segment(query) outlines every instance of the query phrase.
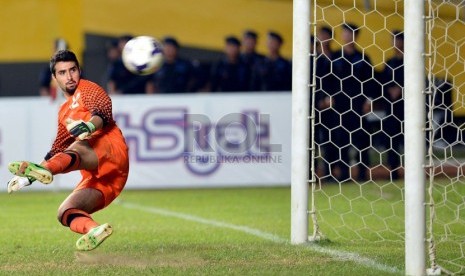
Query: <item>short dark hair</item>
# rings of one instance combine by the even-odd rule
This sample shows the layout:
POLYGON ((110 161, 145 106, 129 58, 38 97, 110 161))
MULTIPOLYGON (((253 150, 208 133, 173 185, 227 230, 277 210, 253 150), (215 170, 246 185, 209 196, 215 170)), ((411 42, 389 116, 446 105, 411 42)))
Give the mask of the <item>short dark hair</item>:
POLYGON ((226 44, 231 44, 237 46, 241 46, 241 42, 240 41, 237 37, 233 36, 227 36, 225 40, 226 44))
POLYGON ((258 38, 258 34, 255 31, 251 30, 246 30, 243 35, 245 37, 247 37, 252 38, 256 40, 258 38))
POLYGON ((280 43, 283 43, 283 39, 281 35, 278 33, 273 31, 269 31, 271 32, 268 32, 268 36, 271 38, 275 39, 276 40, 280 43))
POLYGON ((359 29, 357 25, 350 23, 344 23, 342 27, 347 30, 349 30, 353 32, 354 36, 357 36, 359 32, 359 29))
POLYGON ((327 26, 322 26, 319 31, 322 32, 327 33, 331 38, 332 36, 333 32, 331 27, 327 26))
POLYGON ((163 39, 163 43, 166 44, 174 46, 175 48, 179 48, 180 47, 179 43, 176 38, 169 36, 168 36, 163 39))
POLYGON ((134 38, 134 36, 130 34, 124 34, 119 37, 118 38, 119 41, 128 41, 134 38))
POLYGON ((53 75, 55 75, 55 67, 56 63, 61 62, 75 62, 77 67, 80 68, 79 62, 76 56, 72 51, 68 50, 59 50, 51 57, 50 62, 50 70, 53 75))

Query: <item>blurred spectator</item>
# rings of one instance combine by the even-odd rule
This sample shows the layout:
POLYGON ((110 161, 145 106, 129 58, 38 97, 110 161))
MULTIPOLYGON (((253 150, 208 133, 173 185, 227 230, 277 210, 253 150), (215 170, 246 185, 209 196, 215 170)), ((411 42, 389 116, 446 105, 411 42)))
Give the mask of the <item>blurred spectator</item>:
POLYGON ((107 59, 111 62, 113 62, 119 59, 120 57, 120 48, 119 41, 117 40, 111 40, 107 47, 107 59))
POLYGON ((316 59, 316 87, 315 96, 316 118, 315 137, 320 149, 320 154, 323 161, 323 166, 322 177, 329 181, 333 181, 334 179, 330 172, 336 169, 335 163, 339 158, 337 146, 330 141, 336 137, 330 137, 330 130, 339 125, 339 120, 338 115, 332 107, 332 97, 336 92, 337 84, 339 81, 333 73, 332 75, 331 64, 336 53, 331 50, 332 34, 332 28, 323 25, 318 31, 317 36, 316 59))
POLYGON ((172 37, 166 37, 163 41, 163 46, 164 62, 161 68, 151 76, 146 85, 146 93, 150 94, 157 93, 166 93, 187 92, 191 91, 193 80, 193 65, 188 61, 179 57, 178 53, 180 45, 176 39, 172 37))
POLYGON ((133 38, 129 35, 123 35, 118 40, 118 58, 111 64, 109 69, 108 76, 107 90, 109 94, 136 94, 145 93, 145 89, 146 83, 149 77, 136 75, 127 70, 122 61, 121 54, 126 42, 133 38))
POLYGON ((370 91, 368 84, 373 75, 373 69, 369 57, 358 50, 355 46, 355 42, 359 34, 359 30, 357 26, 345 23, 342 28, 342 49, 334 55, 333 64, 333 71, 338 80, 333 99, 334 109, 338 113, 340 120, 340 124, 331 135, 339 149, 340 155, 337 165, 340 170, 339 180, 344 181, 350 179, 350 169, 351 161, 349 153, 351 148, 355 147, 356 165, 358 169, 358 180, 362 181, 366 180, 367 167, 369 166, 369 158, 370 134, 365 130, 366 124, 365 114, 369 112, 368 103, 368 95, 364 94, 370 91))
POLYGON ((102 78, 102 83, 106 85, 108 85, 109 79, 109 73, 112 69, 113 68, 113 64, 120 58, 120 51, 118 43, 118 39, 112 39, 108 41, 107 42, 105 46, 106 52, 107 67, 104 75, 102 78))
POLYGON ((256 69, 254 79, 254 87, 258 87, 259 90, 268 91, 290 91, 292 88, 292 69, 291 62, 281 56, 280 52, 283 42, 283 38, 277 32, 269 32, 268 35, 267 42, 268 54, 260 66, 256 69))
MULTIPOLYGON (((241 57, 243 61, 247 66, 250 73, 254 72, 257 67, 264 61, 264 55, 257 53, 256 49, 258 38, 258 34, 254 31, 248 30, 244 32, 242 40, 242 52, 241 57)), ((255 91, 259 90, 257 83, 252 81, 252 75, 250 78, 249 91, 255 91)))
POLYGON ((433 134, 433 146, 443 148, 447 147, 454 143, 458 139, 459 135, 458 132, 461 131, 454 123, 453 113, 452 110, 454 109, 452 99, 453 87, 452 82, 446 79, 434 76, 431 85, 430 83, 433 94, 433 103, 432 125, 431 123, 433 134))
POLYGON ((194 59, 193 61, 192 59, 193 71, 193 77, 192 92, 208 92, 210 88, 209 85, 211 73, 211 63, 209 62, 203 62, 198 59, 194 59))
MULTIPOLYGON (((49 65, 47 64, 43 69, 40 74, 39 79, 40 84, 39 91, 40 96, 48 96, 52 98, 53 99, 55 99, 57 95, 57 88, 55 84, 53 83, 52 78, 52 74, 49 65)), ((63 50, 68 49, 68 47, 67 42, 63 39, 55 39, 53 47, 53 51, 54 53, 59 50, 63 50)))
POLYGON ((387 61, 383 71, 384 97, 387 103, 385 105, 385 116, 382 122, 383 134, 384 132, 388 139, 387 150, 387 159, 391 173, 392 180, 395 180, 399 178, 399 171, 401 164, 401 148, 403 144, 404 137, 403 132, 404 110, 404 100, 403 96, 404 78, 404 57, 403 53, 404 49, 404 37, 402 32, 398 31, 394 31, 393 36, 394 56, 387 61))
POLYGON ((223 58, 213 66, 211 81, 211 91, 215 92, 219 91, 221 92, 244 91, 248 91, 250 74, 247 65, 240 59, 240 49, 241 43, 235 36, 230 36, 225 39, 225 53, 223 58))

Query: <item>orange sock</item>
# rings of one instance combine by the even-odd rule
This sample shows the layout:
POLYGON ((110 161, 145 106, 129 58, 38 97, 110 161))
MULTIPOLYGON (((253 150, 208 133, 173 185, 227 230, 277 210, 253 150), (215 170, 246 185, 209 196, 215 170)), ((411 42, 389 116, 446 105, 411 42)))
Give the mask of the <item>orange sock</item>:
POLYGON ((59 219, 63 226, 67 226, 73 231, 78 233, 85 234, 91 229, 99 225, 97 222, 95 222, 87 212, 74 208, 70 208, 65 211, 60 219, 59 219))
POLYGON ((79 167, 81 162, 79 154, 77 152, 68 150, 61 153, 56 154, 43 165, 53 174, 65 173, 79 169, 79 167))
POLYGON ((73 231, 77 233, 85 234, 87 233, 93 228, 99 225, 99 224, 89 217, 81 216, 82 217, 77 217, 72 220, 69 227, 73 231))

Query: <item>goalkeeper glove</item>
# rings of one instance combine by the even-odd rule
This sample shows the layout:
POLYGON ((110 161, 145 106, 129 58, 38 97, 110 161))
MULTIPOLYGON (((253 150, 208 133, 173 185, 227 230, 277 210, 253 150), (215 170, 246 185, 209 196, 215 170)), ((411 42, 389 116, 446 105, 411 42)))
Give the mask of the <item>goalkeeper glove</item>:
POLYGON ((83 140, 91 136, 91 135, 95 130, 96 129, 93 123, 89 121, 87 122, 82 121, 84 120, 79 120, 75 121, 71 119, 67 119, 67 129, 68 131, 72 136, 81 140, 83 140))

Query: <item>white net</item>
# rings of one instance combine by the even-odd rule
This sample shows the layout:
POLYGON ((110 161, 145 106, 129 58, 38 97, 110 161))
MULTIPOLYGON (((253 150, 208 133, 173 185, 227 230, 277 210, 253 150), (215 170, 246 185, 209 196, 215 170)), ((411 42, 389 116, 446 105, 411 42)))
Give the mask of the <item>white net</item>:
MULTIPOLYGON (((334 240, 385 242, 403 244, 404 236, 404 142, 404 106, 403 93, 404 81, 403 58, 403 1, 386 0, 382 1, 312 1, 312 32, 315 36, 312 81, 312 109, 313 151, 311 211, 313 239, 325 237, 334 240)), ((427 15, 425 19, 427 44, 425 81, 427 89, 425 93, 428 115, 425 134, 429 155, 425 158, 426 172, 430 178, 427 194, 427 217, 429 265, 433 269, 441 267, 442 271, 457 273, 465 273, 465 186, 463 179, 462 161, 465 157, 465 150, 460 117, 463 113, 461 84, 465 79, 464 41, 465 28, 463 19, 464 1, 425 1, 427 15)))
MULTIPOLYGON (((316 57, 314 64, 315 77, 314 108, 316 114, 314 124, 317 163, 313 170, 316 177, 314 196, 316 199, 318 224, 326 236, 333 238, 364 239, 381 241, 386 239, 400 240, 403 235, 403 209, 402 198, 403 184, 396 180, 402 175, 402 123, 402 93, 395 98, 391 98, 382 90, 389 85, 398 87, 403 85, 402 68, 396 60, 386 71, 383 63, 395 55, 392 40, 395 32, 401 39, 403 21, 402 14, 394 10, 373 8, 347 1, 347 6, 342 6, 340 1, 317 1, 314 6, 314 33, 317 37, 315 45, 316 57)), ((393 8, 403 1, 392 1, 393 8)))
POLYGON ((428 147, 428 173, 429 181, 428 194, 429 218, 428 229, 429 255, 432 268, 440 267, 445 272, 461 274, 465 274, 465 189, 463 165, 465 156, 464 138, 462 134, 463 124, 463 118, 457 115, 463 114, 463 94, 462 87, 465 79, 465 39, 463 35, 465 28, 464 13, 465 1, 428 1, 426 28, 427 40, 427 58, 426 62, 428 77, 427 101, 428 109, 427 131, 428 147))

